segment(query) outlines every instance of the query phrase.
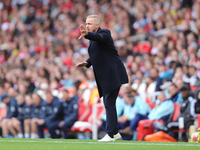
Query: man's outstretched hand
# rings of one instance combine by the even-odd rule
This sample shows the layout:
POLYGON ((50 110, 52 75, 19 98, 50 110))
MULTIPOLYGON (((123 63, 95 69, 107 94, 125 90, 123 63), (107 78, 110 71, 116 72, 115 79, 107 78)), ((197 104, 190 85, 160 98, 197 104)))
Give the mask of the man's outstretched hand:
POLYGON ((86 62, 82 62, 76 65, 77 68, 85 67, 88 63, 86 62))
POLYGON ((86 28, 82 23, 80 26, 81 36, 77 39, 80 39, 88 34, 88 32, 86 28))

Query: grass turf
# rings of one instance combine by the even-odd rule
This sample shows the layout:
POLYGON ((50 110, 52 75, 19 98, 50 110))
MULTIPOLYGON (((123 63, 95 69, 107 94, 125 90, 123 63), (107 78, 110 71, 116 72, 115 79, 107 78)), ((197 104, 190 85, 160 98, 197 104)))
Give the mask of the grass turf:
POLYGON ((8 139, 0 138, 0 150, 199 150, 200 148, 200 143, 185 143, 181 142, 173 143, 150 142, 130 141, 126 141, 120 140, 113 142, 97 142, 97 140, 73 140, 55 139, 57 140, 51 139, 8 139))

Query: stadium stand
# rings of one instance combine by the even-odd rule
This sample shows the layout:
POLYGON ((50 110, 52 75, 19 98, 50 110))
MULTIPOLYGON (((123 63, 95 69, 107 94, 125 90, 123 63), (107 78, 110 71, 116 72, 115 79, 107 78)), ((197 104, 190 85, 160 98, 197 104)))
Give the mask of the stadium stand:
MULTIPOLYGON (((100 16, 101 20, 100 28, 106 28, 110 30, 117 50, 126 67, 129 78, 129 82, 128 86, 132 87, 143 100, 153 109, 157 104, 157 97, 152 95, 156 95, 160 92, 164 92, 167 98, 171 96, 176 99, 181 103, 182 97, 179 89, 184 85, 188 85, 193 96, 197 101, 194 107, 195 117, 189 114, 190 119, 194 120, 193 124, 198 128, 200 125, 200 119, 198 102, 200 99, 199 91, 200 87, 200 0, 95 0, 34 0, 30 1, 26 0, 0 0, 0 96, 6 93, 11 97, 15 97, 19 93, 28 96, 36 92, 45 101, 45 94, 48 90, 61 101, 62 94, 62 90, 67 89, 71 97, 79 97, 79 115, 78 120, 70 130, 76 132, 84 132, 88 131, 93 133, 93 140, 99 137, 98 132, 101 128, 101 113, 103 113, 101 100, 99 99, 94 76, 91 68, 76 69, 75 65, 88 58, 87 48, 90 42, 84 39, 78 40, 80 34, 79 25, 84 23, 87 16, 91 14, 96 14, 100 16), (177 91, 172 95, 173 88, 169 89, 171 84, 175 84, 177 91), (82 125, 77 124, 81 122, 85 122, 86 127, 81 130, 82 125), (151 68, 156 68, 159 77, 155 77, 155 71, 151 68), (161 87, 156 86, 162 83, 161 87), (95 110, 97 115, 93 115, 95 110), (100 105, 101 107, 94 107, 100 105)), ((137 140, 143 140, 144 135, 140 132, 145 125, 152 127, 148 130, 145 129, 145 134, 154 132, 151 121, 146 123, 143 119, 138 126, 137 140)), ((0 120, 6 116, 6 107, 0 101, 0 120)), ((179 104, 175 104, 175 110, 171 120, 175 121, 179 113, 179 104)), ((123 90, 122 88, 118 97, 123 97, 123 90)), ((32 104, 33 99, 30 99, 25 102, 32 104)))

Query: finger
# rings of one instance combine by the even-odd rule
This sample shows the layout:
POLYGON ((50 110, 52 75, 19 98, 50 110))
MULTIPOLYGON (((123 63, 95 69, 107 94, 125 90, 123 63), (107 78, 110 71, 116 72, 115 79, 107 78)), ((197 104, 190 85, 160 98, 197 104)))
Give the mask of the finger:
POLYGON ((80 68, 81 66, 81 64, 76 65, 77 68, 80 68))
POLYGON ((82 30, 84 29, 84 25, 82 23, 80 26, 81 31, 82 30))
POLYGON ((78 39, 80 40, 83 36, 81 35, 78 39))
POLYGON ((85 28, 85 27, 82 23, 80 26, 81 28, 85 28))

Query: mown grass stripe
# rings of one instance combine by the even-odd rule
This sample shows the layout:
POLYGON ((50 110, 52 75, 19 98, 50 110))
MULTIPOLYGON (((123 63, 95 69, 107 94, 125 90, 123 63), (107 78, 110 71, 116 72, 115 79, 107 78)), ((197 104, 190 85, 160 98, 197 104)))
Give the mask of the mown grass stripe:
POLYGON ((82 142, 66 141, 47 141, 43 140, 39 141, 29 140, 0 140, 0 142, 6 142, 10 143, 8 142, 24 143, 53 143, 70 144, 113 144, 117 145, 115 144, 122 145, 147 145, 151 146, 152 144, 152 146, 156 145, 163 146, 190 146, 188 147, 193 146, 198 146, 199 148, 200 144, 196 143, 197 144, 193 143, 187 144, 180 143, 182 144, 178 143, 157 143, 141 142, 143 143, 135 142, 123 142, 125 143, 121 142, 94 142, 96 141, 92 142, 88 141, 82 142))

